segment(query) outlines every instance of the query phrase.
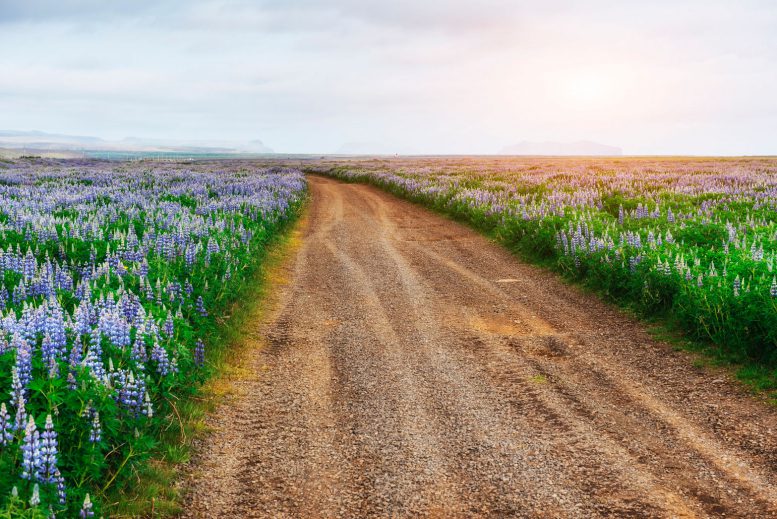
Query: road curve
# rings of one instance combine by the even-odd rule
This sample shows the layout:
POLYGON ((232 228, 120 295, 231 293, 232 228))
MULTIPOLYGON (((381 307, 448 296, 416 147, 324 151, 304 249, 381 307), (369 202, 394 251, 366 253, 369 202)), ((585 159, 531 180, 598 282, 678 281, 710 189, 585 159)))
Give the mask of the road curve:
POLYGON ((301 247, 277 311, 256 330, 268 337, 268 346, 251 354, 250 362, 258 377, 239 382, 241 396, 225 405, 209 419, 216 431, 202 442, 190 483, 187 517, 777 517, 777 411, 751 397, 724 375, 695 367, 687 356, 651 339, 637 322, 542 270, 524 264, 473 231, 370 187, 311 176, 312 201, 301 247))

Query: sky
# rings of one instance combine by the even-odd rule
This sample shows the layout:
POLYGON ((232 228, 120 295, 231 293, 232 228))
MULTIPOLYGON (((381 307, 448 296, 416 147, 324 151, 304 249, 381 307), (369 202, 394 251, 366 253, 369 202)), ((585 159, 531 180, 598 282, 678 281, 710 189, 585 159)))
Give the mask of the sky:
POLYGON ((279 153, 332 153, 350 142, 379 153, 493 153, 520 141, 594 141, 619 147, 627 154, 777 154, 777 3, 773 0, 628 1, 416 0, 235 0, 0 0, 0 130, 35 130, 118 139, 131 136, 189 141, 260 140, 279 153))

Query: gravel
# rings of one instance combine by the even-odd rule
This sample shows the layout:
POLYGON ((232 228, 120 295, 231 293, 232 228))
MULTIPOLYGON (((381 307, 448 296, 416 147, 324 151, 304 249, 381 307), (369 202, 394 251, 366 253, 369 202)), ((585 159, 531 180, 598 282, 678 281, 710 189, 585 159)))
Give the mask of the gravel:
POLYGON ((292 283, 281 289, 279 306, 256 330, 268 340, 245 361, 257 376, 235 382, 236 395, 208 419, 215 431, 203 440, 189 476, 189 517, 777 517, 777 410, 750 396, 725 373, 694 367, 690 357, 650 338, 638 323, 593 297, 563 283, 552 274, 524 264, 474 232, 370 187, 311 176, 312 202, 301 248, 291 268, 292 283))

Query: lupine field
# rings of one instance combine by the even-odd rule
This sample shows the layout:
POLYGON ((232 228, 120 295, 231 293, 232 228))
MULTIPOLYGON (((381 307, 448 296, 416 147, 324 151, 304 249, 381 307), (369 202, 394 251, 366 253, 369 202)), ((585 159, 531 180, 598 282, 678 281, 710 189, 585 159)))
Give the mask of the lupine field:
POLYGON ((182 164, 138 162, 129 164, 94 161, 35 161, 0 164, 0 389, 0 516, 100 516, 102 508, 99 496, 128 476, 130 466, 148 457, 176 400, 192 393, 208 373, 209 336, 254 267, 263 248, 297 212, 305 195, 305 181, 299 170, 263 169, 243 163, 182 164))
POLYGON ((777 379, 777 161, 770 159, 545 159, 541 158, 481 159, 451 158, 360 162, 347 165, 322 162, 314 169, 347 180, 372 183, 487 230, 511 248, 583 282, 646 316, 667 316, 692 339, 719 347, 731 359, 754 363, 772 373, 772 379, 777 379))

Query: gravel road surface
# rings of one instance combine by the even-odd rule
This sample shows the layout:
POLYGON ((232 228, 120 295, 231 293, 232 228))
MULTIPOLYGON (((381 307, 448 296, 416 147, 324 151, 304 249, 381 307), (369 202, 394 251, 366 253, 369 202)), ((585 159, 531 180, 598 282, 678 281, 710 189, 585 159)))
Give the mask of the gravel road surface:
POLYGON ((190 478, 189 517, 777 517, 777 410, 751 397, 726 375, 695 367, 688 356, 650 338, 639 323, 546 272, 524 264, 473 231, 371 187, 311 176, 312 201, 301 247, 290 268, 291 283, 280 290, 278 308, 255 330, 268 341, 247 360, 256 376, 236 382, 239 396, 227 402, 209 420, 215 431, 201 442, 190 478))

